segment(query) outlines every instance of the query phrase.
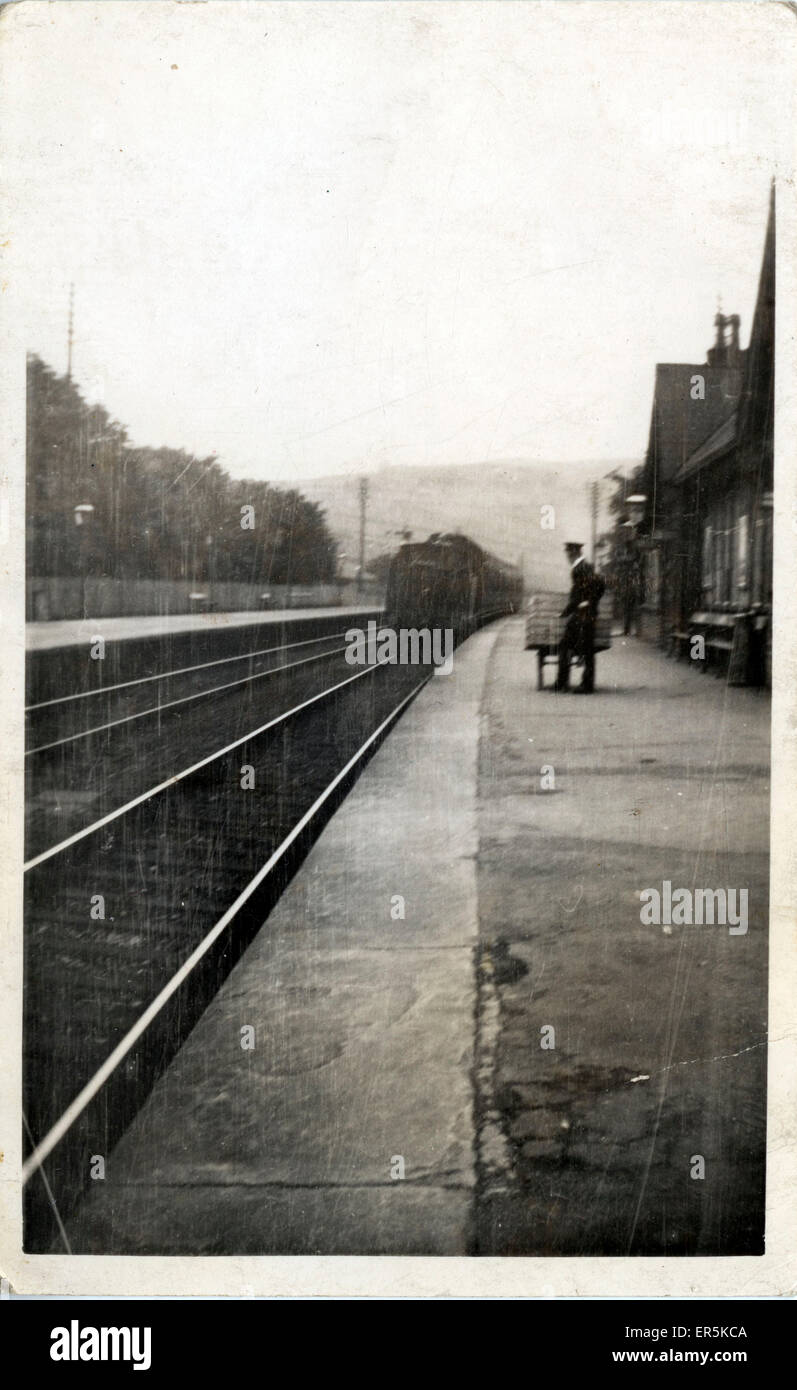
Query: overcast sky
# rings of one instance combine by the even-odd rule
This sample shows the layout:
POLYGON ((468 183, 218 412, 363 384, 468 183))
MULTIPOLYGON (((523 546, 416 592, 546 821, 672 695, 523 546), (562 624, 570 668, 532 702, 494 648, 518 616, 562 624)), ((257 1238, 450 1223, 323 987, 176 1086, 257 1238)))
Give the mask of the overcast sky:
POLYGON ((90 398, 103 400, 139 443, 217 452, 232 474, 284 480, 385 465, 529 458, 557 460, 634 458, 645 449, 656 360, 703 360, 717 306, 741 314, 743 344, 748 338, 761 255, 770 178, 793 167, 785 27, 795 22, 785 7, 739 3, 446 3, 146 4, 59 1, 5 8, 6 169, 20 197, 12 210, 16 274, 24 284, 24 344, 64 371, 69 283, 75 283, 74 377, 90 398))

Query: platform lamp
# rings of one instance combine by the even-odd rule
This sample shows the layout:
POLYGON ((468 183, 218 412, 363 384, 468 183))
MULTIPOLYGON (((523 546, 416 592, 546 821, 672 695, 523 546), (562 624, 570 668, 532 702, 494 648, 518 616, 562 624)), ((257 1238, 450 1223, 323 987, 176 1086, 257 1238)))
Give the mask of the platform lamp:
MULTIPOLYGON (((650 538, 641 538, 638 533, 646 512, 648 497, 642 493, 634 493, 626 498, 625 503, 630 518, 628 524, 631 556, 636 558, 640 568, 637 572, 637 582, 641 587, 641 595, 647 592, 647 562, 645 552, 649 544, 650 538)), ((637 600, 635 598, 632 608, 632 619, 637 600)), ((638 636, 640 631, 638 622, 635 631, 638 636)), ((626 618, 629 628, 631 619, 626 618)))
POLYGON ((73 512, 75 523, 77 527, 81 528, 79 534, 80 564, 82 583, 82 617, 86 619, 87 549, 88 527, 95 510, 92 504, 84 503, 75 505, 73 512))

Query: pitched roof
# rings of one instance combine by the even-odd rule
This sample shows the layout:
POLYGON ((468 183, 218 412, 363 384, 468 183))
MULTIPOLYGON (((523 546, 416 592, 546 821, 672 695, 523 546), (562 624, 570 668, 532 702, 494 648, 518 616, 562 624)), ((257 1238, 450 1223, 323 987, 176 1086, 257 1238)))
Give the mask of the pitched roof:
POLYGON ((735 410, 742 387, 744 373, 743 362, 745 354, 740 354, 742 360, 737 367, 671 363, 657 364, 647 463, 649 468, 655 464, 657 481, 661 484, 671 481, 699 447, 726 423, 735 410), (703 377, 705 396, 701 399, 693 399, 692 393, 695 377, 703 377))
POLYGON ((742 453, 757 458, 769 474, 771 486, 773 435, 774 397, 775 306, 775 185, 773 180, 758 289, 748 352, 748 368, 740 411, 739 438, 742 453))
POLYGON ((752 453, 760 465, 768 460, 771 473, 775 279, 775 190, 774 183, 771 190, 768 220, 756 304, 748 350, 741 354, 744 367, 743 378, 738 395, 738 406, 693 451, 673 476, 679 482, 722 456, 738 444, 752 453))
POLYGON ((737 442, 739 412, 736 408, 732 413, 690 456, 674 476, 674 480, 680 482, 702 467, 726 454, 737 442))

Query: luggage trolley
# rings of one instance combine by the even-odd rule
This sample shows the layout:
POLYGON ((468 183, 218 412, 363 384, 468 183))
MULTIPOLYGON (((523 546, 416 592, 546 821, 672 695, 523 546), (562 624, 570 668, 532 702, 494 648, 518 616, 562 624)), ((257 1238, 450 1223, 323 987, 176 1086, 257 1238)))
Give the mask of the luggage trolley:
MULTIPOLYGON (((558 662, 558 648, 567 620, 560 616, 568 601, 568 594, 549 591, 534 593, 528 603, 525 630, 525 649, 537 651, 538 690, 544 689, 544 668, 546 663, 558 662)), ((595 653, 611 648, 611 634, 610 595, 604 595, 598 606, 595 631, 595 653)), ((575 658, 574 664, 579 664, 582 658, 575 658)))

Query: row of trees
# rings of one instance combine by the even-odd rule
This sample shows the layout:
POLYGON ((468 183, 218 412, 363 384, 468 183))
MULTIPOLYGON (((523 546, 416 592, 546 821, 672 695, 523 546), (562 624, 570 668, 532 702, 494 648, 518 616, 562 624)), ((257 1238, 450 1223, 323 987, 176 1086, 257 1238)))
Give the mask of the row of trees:
POLYGON ((27 366, 27 564, 29 576, 184 579, 198 583, 233 581, 261 584, 312 584, 335 580, 337 549, 321 508, 295 490, 275 487, 265 482, 231 479, 214 455, 202 458, 174 448, 131 448, 125 428, 100 405, 88 405, 70 378, 58 375, 33 354, 27 366))

